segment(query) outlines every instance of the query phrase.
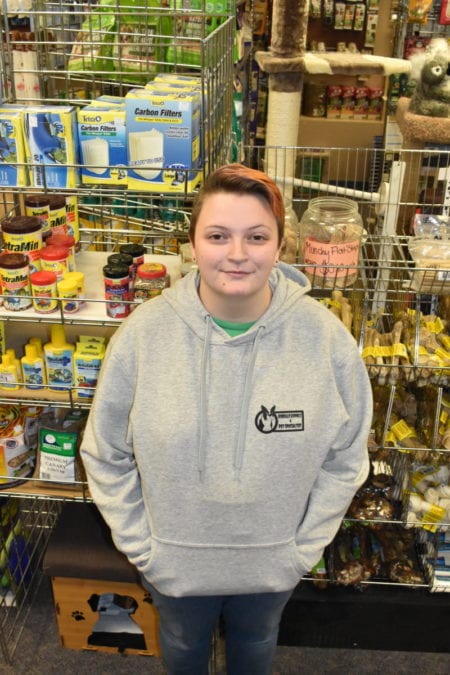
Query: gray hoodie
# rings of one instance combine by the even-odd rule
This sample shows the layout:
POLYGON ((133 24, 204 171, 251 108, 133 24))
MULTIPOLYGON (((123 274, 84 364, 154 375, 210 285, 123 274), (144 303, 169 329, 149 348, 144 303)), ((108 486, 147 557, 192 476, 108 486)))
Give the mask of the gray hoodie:
POLYGON ((160 593, 173 596, 274 592, 292 589, 320 558, 325 546, 332 540, 353 496, 368 474, 367 438, 372 417, 371 385, 354 339, 329 310, 307 294, 311 287, 303 274, 281 263, 269 277, 273 295, 270 307, 248 332, 232 338, 214 322, 198 298, 198 277, 192 272, 158 297, 141 305, 117 330, 110 343, 86 429, 81 452, 93 498, 110 527, 116 545, 160 593))

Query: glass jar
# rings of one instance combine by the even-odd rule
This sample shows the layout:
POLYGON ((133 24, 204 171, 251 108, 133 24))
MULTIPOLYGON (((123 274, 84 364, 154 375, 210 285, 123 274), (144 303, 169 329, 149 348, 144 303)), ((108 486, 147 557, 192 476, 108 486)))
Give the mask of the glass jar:
POLYGON ((300 222, 300 259, 305 266, 303 270, 312 283, 313 287, 337 288, 343 288, 351 286, 355 283, 358 273, 357 268, 363 231, 362 219, 358 211, 357 203, 347 198, 339 197, 318 197, 309 201, 308 206, 300 222))

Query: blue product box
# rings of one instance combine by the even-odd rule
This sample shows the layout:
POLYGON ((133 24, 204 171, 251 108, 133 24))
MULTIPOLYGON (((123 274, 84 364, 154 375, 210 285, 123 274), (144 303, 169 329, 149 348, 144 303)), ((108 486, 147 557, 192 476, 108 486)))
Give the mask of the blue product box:
POLYGON ((193 190, 201 182, 200 131, 201 99, 198 92, 192 91, 132 89, 126 96, 126 119, 128 170, 128 189, 165 193, 173 193, 193 190))
POLYGON ((31 186, 41 188, 73 188, 78 186, 80 177, 77 131, 76 109, 72 106, 31 106, 24 109, 24 129, 26 153, 31 175, 31 186))
POLYGON ((0 112, 0 187, 26 187, 28 184, 28 173, 26 165, 26 158, 23 135, 23 128, 22 111, 11 111, 7 112, 0 112))
POLYGON ((99 105, 94 103, 79 110, 77 115, 78 123, 78 134, 81 163, 81 179, 83 184, 106 184, 127 185, 127 156, 125 118, 125 105, 108 104, 104 102, 99 105))

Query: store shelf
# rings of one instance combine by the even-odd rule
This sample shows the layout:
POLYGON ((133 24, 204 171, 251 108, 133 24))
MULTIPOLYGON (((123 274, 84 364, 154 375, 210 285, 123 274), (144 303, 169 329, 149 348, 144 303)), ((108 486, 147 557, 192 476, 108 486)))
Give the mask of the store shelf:
MULTIPOLYGON (((61 309, 49 314, 40 314, 31 308, 18 312, 7 311, 4 307, 0 307, 0 319, 8 321, 54 323, 61 321, 66 324, 112 326, 117 327, 122 320, 108 316, 106 308, 109 301, 105 301, 102 268, 106 263, 109 253, 93 251, 81 251, 76 256, 76 269, 85 274, 85 293, 86 301, 84 306, 74 313, 63 313, 61 309)), ((165 264, 173 284, 181 275, 181 258, 177 255, 149 255, 145 254, 145 262, 156 262, 165 264)), ((60 394, 50 392, 49 400, 59 400, 60 394)), ((25 394, 25 398, 34 394, 25 394)), ((0 397, 5 392, 0 391, 0 397)))
POLYGON ((63 484, 58 485, 42 480, 36 480, 31 478, 27 480, 18 479, 16 484, 11 484, 5 487, 0 484, 0 496, 12 496, 20 498, 30 498, 58 500, 83 501, 92 501, 86 482, 75 485, 66 486, 63 484))
POLYGON ((302 582, 296 589, 283 614, 279 636, 279 644, 285 646, 299 646, 346 649, 362 649, 429 652, 450 652, 450 642, 448 638, 448 615, 449 599, 446 594, 431 594, 425 589, 417 588, 413 590, 401 587, 372 587, 360 590, 338 587, 330 587, 325 590, 319 590, 307 582, 302 582))
POLYGON ((299 139, 299 145, 306 145, 326 148, 333 147, 341 147, 346 148, 352 146, 364 148, 372 146, 374 137, 383 135, 384 131, 384 120, 356 119, 338 119, 322 117, 318 118, 306 116, 301 116, 300 118, 298 135, 299 139))
POLYGON ((409 73, 411 69, 411 63, 402 59, 350 52, 307 52, 295 57, 275 57, 269 52, 256 51, 255 57, 261 68, 269 73, 290 72, 294 71, 303 72, 313 75, 381 75, 385 76, 395 73, 409 73))

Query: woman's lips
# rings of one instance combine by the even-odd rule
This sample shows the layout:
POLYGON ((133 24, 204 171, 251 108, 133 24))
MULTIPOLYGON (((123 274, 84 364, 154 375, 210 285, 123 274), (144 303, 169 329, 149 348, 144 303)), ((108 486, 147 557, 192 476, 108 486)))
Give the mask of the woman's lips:
POLYGON ((240 270, 226 270, 224 271, 226 274, 230 274, 236 276, 245 276, 249 274, 249 272, 247 272, 240 270))

